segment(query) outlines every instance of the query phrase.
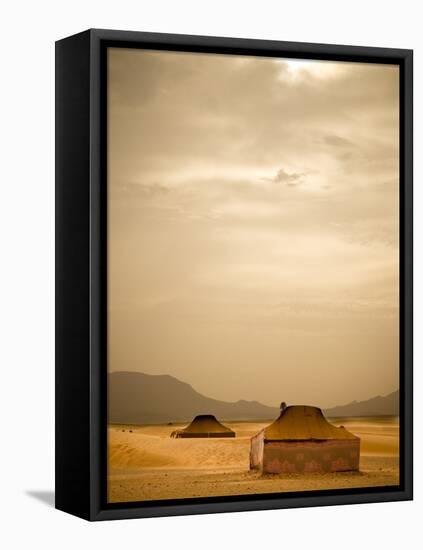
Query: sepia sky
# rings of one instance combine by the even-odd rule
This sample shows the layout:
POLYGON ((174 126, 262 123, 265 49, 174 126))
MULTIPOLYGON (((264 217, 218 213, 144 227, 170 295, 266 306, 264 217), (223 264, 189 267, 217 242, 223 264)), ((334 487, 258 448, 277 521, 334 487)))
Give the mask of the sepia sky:
POLYGON ((386 394, 399 388, 398 295, 399 75, 397 66, 304 61, 121 49, 109 49, 108 161, 109 231, 109 371, 130 370, 153 374, 169 374, 188 383, 204 395, 225 400, 249 399, 277 406, 281 401, 325 407, 386 394))

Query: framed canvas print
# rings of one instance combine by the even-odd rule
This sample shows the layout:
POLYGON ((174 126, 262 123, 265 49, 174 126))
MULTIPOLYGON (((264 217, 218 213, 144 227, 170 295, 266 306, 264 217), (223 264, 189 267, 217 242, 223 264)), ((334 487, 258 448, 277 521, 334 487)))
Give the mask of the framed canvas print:
POLYGON ((89 30, 56 43, 56 507, 86 519, 96 520, 402 500, 412 499, 412 52, 408 50, 97 30, 89 30))

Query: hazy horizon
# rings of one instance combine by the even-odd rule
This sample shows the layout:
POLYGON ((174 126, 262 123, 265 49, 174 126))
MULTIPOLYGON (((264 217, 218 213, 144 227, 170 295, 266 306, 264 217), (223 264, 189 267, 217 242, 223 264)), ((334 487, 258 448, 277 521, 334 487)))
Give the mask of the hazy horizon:
POLYGON ((109 371, 136 371, 148 374, 167 374, 188 383, 203 395, 226 401, 255 400, 273 407, 283 400, 289 403, 316 403, 323 408, 391 393, 399 388, 399 213, 399 75, 398 66, 331 62, 318 62, 109 48, 108 162, 109 284, 109 371))
MULTIPOLYGON (((165 373, 157 373, 151 374, 147 373, 137 370, 127 370, 109 370, 108 374, 115 374, 130 373, 153 376, 170 376, 176 379, 180 382, 190 385, 196 392, 197 388, 188 381, 179 379, 172 375, 165 373)), ((322 407, 325 408, 329 408, 333 407, 346 405, 354 402, 367 401, 367 399, 352 399, 347 403, 338 403, 335 405, 328 407, 322 407)), ((399 392, 399 387, 392 391, 387 394, 380 394, 371 396, 370 399, 380 397, 385 397, 393 393, 399 392)), ((271 407, 280 408, 280 403, 261 403, 271 407)), ((202 394, 201 392, 197 392, 205 397, 216 399, 213 395, 202 394)), ((236 402, 244 400, 242 396, 239 396, 239 398, 227 402, 236 402)), ((312 402, 306 403, 309 405, 314 405, 319 406, 319 404, 316 400, 316 403, 312 402)), ((302 403, 293 402, 295 403, 287 403, 287 405, 301 405, 302 403)), ((250 400, 253 401, 258 401, 256 400, 250 400)))

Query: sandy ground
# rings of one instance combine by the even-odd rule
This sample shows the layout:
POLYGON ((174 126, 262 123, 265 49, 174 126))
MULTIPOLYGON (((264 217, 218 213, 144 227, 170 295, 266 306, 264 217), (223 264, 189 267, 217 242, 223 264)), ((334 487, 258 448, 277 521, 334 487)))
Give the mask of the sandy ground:
POLYGON ((317 474, 262 475, 258 472, 249 470, 249 459, 250 437, 270 422, 224 422, 237 433, 235 439, 174 439, 169 437, 172 431, 187 424, 175 424, 168 426, 121 426, 113 425, 109 427, 109 502, 122 502, 181 498, 299 491, 393 485, 399 484, 399 428, 397 419, 369 418, 332 419, 333 424, 342 425, 361 438, 360 472, 317 474))

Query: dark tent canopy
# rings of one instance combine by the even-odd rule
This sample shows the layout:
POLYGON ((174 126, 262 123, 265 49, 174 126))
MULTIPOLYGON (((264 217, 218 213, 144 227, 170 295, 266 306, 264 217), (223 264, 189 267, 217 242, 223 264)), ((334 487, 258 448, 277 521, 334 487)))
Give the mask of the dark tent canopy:
POLYGON ((235 437, 235 432, 223 425, 213 415, 208 414, 196 416, 190 424, 185 428, 172 432, 171 437, 178 438, 212 438, 235 437))
POLYGON ((312 440, 316 441, 321 440, 354 440, 358 438, 343 427, 337 427, 327 421, 320 408, 309 406, 290 406, 282 410, 280 416, 272 423, 264 429, 264 441, 307 441, 312 440))

